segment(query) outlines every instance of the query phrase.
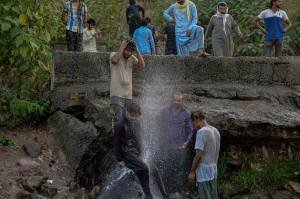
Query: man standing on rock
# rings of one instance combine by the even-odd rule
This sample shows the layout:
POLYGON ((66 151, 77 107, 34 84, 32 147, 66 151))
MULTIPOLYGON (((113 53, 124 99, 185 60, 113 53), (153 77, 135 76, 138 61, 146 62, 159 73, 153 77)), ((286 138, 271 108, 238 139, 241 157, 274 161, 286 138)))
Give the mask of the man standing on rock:
POLYGON ((163 179, 165 179, 165 184, 168 184, 168 193, 173 193, 181 191, 183 185, 188 171, 187 165, 188 159, 189 154, 187 149, 188 145, 192 138, 192 124, 190 114, 187 110, 183 103, 183 94, 179 93, 175 93, 173 97, 173 101, 171 106, 165 108, 161 113, 161 121, 162 139, 161 154, 163 161, 163 168, 165 168, 164 174, 163 179))
POLYGON ((198 189, 198 197, 196 198, 203 199, 218 199, 217 188, 217 163, 219 155, 220 145, 220 134, 218 130, 214 127, 209 125, 203 112, 201 111, 197 111, 192 113, 191 117, 193 122, 193 126, 195 129, 199 129, 197 133, 195 147, 196 153, 193 160, 192 167, 188 176, 189 181, 192 182, 197 181, 198 189))
POLYGON ((134 42, 126 40, 127 41, 123 41, 118 52, 112 52, 110 55, 110 59, 111 81, 110 90, 111 104, 114 116, 113 119, 113 127, 120 125, 122 121, 123 113, 123 109, 126 103, 130 102, 132 99, 132 76, 133 66, 136 65, 142 70, 145 66, 144 61, 134 42))
POLYGON ((164 18, 170 22, 175 24, 176 39, 177 51, 178 55, 182 56, 187 55, 192 55, 205 56, 204 47, 204 29, 197 25, 198 19, 197 10, 195 5, 192 1, 188 0, 177 0, 177 3, 171 5, 168 9, 164 11, 164 18))
POLYGON ((114 136, 114 142, 115 154, 118 161, 121 166, 125 166, 134 171, 137 176, 138 176, 139 180, 147 199, 153 199, 150 189, 149 180, 149 170, 146 164, 142 161, 141 154, 141 149, 139 135, 140 137, 142 131, 139 120, 141 113, 140 108, 137 104, 133 103, 127 103, 124 113, 125 115, 124 119, 121 124, 116 128, 114 136))
POLYGON ((281 10, 283 2, 283 0, 271 0, 270 3, 270 8, 263 11, 255 18, 255 23, 256 27, 260 29, 265 36, 264 51, 264 56, 270 57, 274 45, 275 47, 275 56, 277 57, 282 56, 282 50, 283 46, 282 42, 284 37, 284 34, 287 33, 292 26, 292 24, 289 19, 285 11, 281 10), (265 27, 264 29, 260 24, 260 20, 262 20, 263 18, 265 27), (284 23, 288 24, 286 25, 288 26, 284 27, 284 23))

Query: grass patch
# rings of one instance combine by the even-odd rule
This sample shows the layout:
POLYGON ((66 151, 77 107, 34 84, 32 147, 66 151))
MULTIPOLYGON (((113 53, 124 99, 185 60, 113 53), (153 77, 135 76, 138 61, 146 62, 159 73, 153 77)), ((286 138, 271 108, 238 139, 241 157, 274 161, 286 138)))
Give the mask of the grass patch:
POLYGON ((19 148, 18 144, 11 139, 6 136, 5 134, 0 132, 0 146, 8 146, 14 148, 19 148))
MULTIPOLYGON (((290 180, 300 182, 300 161, 280 161, 276 160, 267 162, 264 165, 260 170, 256 170, 249 168, 244 168, 237 172, 231 172, 227 170, 226 163, 227 158, 226 155, 220 159, 219 168, 219 173, 218 184, 219 191, 225 198, 229 198, 234 193, 233 189, 234 185, 244 185, 249 188, 251 193, 261 192, 265 192, 269 190, 280 189, 282 188, 282 182, 285 180, 290 180)), ((252 159, 247 157, 248 161, 252 159)))

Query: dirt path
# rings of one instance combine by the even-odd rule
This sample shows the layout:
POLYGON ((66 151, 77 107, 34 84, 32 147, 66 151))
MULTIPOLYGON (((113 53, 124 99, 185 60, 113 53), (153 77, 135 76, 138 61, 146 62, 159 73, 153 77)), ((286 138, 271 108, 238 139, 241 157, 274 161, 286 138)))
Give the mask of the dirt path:
POLYGON ((53 137, 49 134, 45 128, 41 127, 36 128, 28 127, 22 127, 15 130, 0 129, 0 133, 4 133, 8 137, 17 143, 18 148, 3 146, 0 143, 0 199, 21 198, 30 198, 33 194, 38 195, 42 198, 42 195, 50 197, 51 193, 55 195, 51 198, 74 198, 75 194, 69 192, 69 184, 71 180, 68 176, 68 167, 65 158, 63 154, 53 141, 53 137), (23 145, 28 144, 31 146, 36 146, 33 152, 38 154, 37 157, 31 157, 25 153, 23 145), (40 186, 43 179, 46 181, 46 185, 38 188, 36 187, 40 186))

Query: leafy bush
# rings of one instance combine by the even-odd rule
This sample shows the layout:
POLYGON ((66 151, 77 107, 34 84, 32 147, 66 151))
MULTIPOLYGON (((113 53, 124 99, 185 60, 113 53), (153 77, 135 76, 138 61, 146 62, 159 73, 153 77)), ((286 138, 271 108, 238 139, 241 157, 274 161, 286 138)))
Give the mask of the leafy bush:
MULTIPOLYGON (((240 171, 231 171, 227 169, 226 163, 228 160, 228 156, 226 153, 221 156, 218 166, 219 171, 218 178, 218 188, 220 193, 226 198, 230 198, 230 196, 233 192, 233 187, 236 185, 244 185, 250 189, 251 193, 268 191, 269 190, 280 189, 284 180, 288 180, 299 181, 300 180, 299 175, 295 175, 300 172, 300 165, 299 161, 281 161, 275 160, 264 163, 266 164, 259 170, 257 170, 248 168, 244 168, 240 171)), ((250 155, 245 154, 242 161, 245 165, 249 164, 254 161, 254 158, 250 155)))
POLYGON ((0 114, 0 124, 12 127, 17 125, 25 121, 33 115, 37 116, 42 115, 46 112, 49 103, 41 99, 40 94, 47 87, 52 64, 51 41, 61 34, 59 30, 63 29, 59 18, 60 15, 56 0, 27 0, 21 1, 13 0, 11 1, 2 1, 0 5, 0 47, 0 114))

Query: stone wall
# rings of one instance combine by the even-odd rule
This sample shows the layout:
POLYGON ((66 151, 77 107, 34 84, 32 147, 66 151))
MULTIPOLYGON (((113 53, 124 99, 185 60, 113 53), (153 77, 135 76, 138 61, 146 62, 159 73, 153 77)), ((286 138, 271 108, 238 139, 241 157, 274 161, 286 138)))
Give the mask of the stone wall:
MULTIPOLYGON (((137 100, 146 96, 157 110, 157 104, 166 105, 169 101, 172 92, 180 91, 185 94, 187 107, 191 110, 202 109, 207 113, 211 123, 220 128, 224 135, 236 139, 247 138, 258 139, 271 137, 273 139, 295 140, 300 138, 300 57, 267 58, 263 57, 245 57, 223 58, 210 57, 206 59, 194 57, 158 56, 145 56, 146 66, 145 70, 134 69, 134 96, 137 100)), ((77 53, 57 51, 55 55, 54 69, 52 85, 53 89, 51 95, 52 107, 53 111, 59 108, 63 110, 79 103, 75 96, 83 95, 93 103, 106 108, 109 106, 109 86, 110 80, 109 53, 77 53)))

